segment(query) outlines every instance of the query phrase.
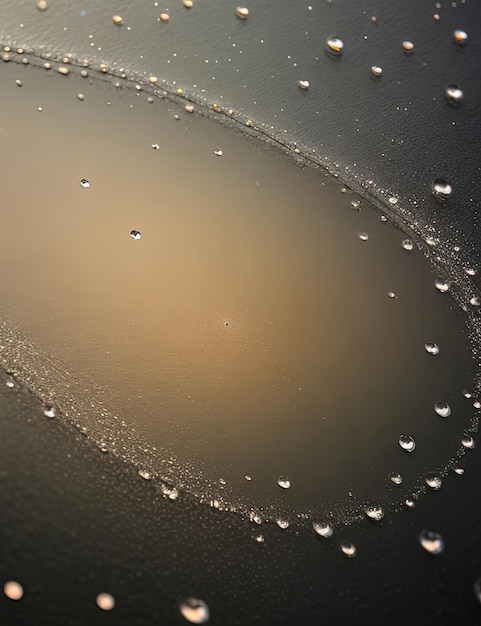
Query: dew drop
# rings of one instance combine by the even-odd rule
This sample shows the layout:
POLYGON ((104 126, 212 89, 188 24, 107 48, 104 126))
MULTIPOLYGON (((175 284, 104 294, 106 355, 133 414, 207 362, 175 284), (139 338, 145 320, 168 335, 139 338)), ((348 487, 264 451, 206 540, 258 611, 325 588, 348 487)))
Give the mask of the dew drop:
POLYGON ((428 473, 425 478, 425 482, 427 486, 434 490, 438 490, 441 489, 442 485, 442 481, 441 477, 437 474, 433 473, 428 473))
POLYGON ((395 485, 398 486, 402 484, 402 476, 398 473, 391 473, 389 477, 391 482, 395 485))
POLYGON ((409 435, 401 434, 398 441, 401 448, 407 452, 412 452, 416 449, 416 444, 414 438, 409 435))
POLYGON ((427 342, 424 347, 427 353, 433 355, 438 355, 440 351, 439 346, 435 343, 431 342, 427 342))
POLYGON ((190 597, 181 601, 179 606, 180 612, 184 619, 191 623, 200 624, 207 622, 210 616, 209 606, 202 600, 194 597, 190 597))
POLYGON ((55 418, 56 417, 56 413, 54 407, 50 405, 47 405, 43 412, 45 416, 51 419, 55 418))
POLYGON ((223 155, 223 151, 220 149, 216 149, 215 151, 214 149, 214 154, 219 157, 223 155))
POLYGON ((308 90, 310 85, 309 81, 305 80, 299 80, 298 83, 298 87, 302 90, 308 90))
POLYGON ((464 99, 464 94, 463 90, 454 84, 450 84, 445 91, 445 96, 448 103, 454 106, 459 106, 464 99))
POLYGON ((236 10, 236 16, 241 19, 247 19, 247 18, 249 14, 249 10, 245 7, 237 7, 236 10))
POLYGON ((464 397, 468 399, 472 397, 472 392, 468 390, 463 390, 463 393, 464 397))
POLYGON ((77 99, 80 101, 84 101, 85 97, 83 93, 78 93, 77 95, 77 99))
POLYGON ((367 241, 369 237, 367 233, 363 232, 360 232, 358 236, 359 236, 359 240, 360 239, 363 241, 367 241))
POLYGON ((141 234, 140 232, 136 230, 132 230, 130 233, 130 237, 135 240, 140 240, 141 238, 141 234))
POLYGON ((447 199, 451 196, 453 191, 451 186, 445 179, 439 178, 434 180, 432 187, 432 194, 438 199, 443 201, 447 199))
POLYGON ((477 307, 481 305, 481 301, 479 297, 478 296, 474 296, 470 298, 469 302, 472 306, 476 306, 477 307))
POLYGON ((454 472, 458 475, 463 475, 464 473, 464 469, 462 468, 454 468, 454 472))
POLYGON ((20 600, 23 596, 24 593, 23 588, 18 582, 13 581, 9 581, 4 584, 4 593, 9 599, 14 600, 20 600))
POLYGON ((252 479, 250 475, 245 475, 244 477, 246 481, 251 481, 252 479))
POLYGON ((183 0, 182 2, 184 7, 189 9, 193 7, 193 0, 183 0))
POLYGON ((414 246, 412 240, 408 239, 404 239, 402 242, 402 246, 405 250, 410 251, 412 251, 414 246))
POLYGON ((469 266, 468 266, 464 268, 465 273, 470 276, 475 276, 477 272, 477 270, 469 266))
POLYGON ((425 550, 431 554, 436 555, 440 554, 444 548, 444 541, 441 535, 437 533, 430 531, 422 530, 419 536, 419 540, 422 546, 425 550))
POLYGON ((339 56, 343 53, 344 45, 343 40, 336 36, 326 39, 326 49, 330 54, 334 55, 339 56))
POLYGON ((356 556, 357 552, 357 550, 354 544, 350 542, 344 541, 340 544, 341 552, 342 550, 343 554, 350 558, 352 558, 356 556))
POLYGON ((276 522, 277 526, 282 529, 287 529, 289 526, 289 522, 286 520, 280 518, 276 520, 276 522))
POLYGON ((315 533, 324 538, 328 538, 331 537, 334 531, 332 526, 326 522, 318 521, 314 521, 312 525, 315 533))
POLYGON ((138 471, 138 475, 144 479, 147 480, 151 480, 152 476, 149 471, 143 470, 142 469, 138 471))
POLYGON ((96 600, 97 606, 104 611, 108 611, 113 609, 115 605, 115 601, 114 597, 110 594, 106 593, 101 593, 97 595, 96 600))
POLYGON ((397 297, 395 293, 391 291, 390 290, 387 294, 388 297, 392 299, 396 299, 397 297))
POLYGON ((159 20, 163 22, 167 22, 170 20, 170 16, 169 14, 164 12, 159 15, 159 20))
POLYGON ((289 489, 291 485, 290 481, 289 480, 286 476, 282 475, 280 477, 279 475, 278 482, 277 480, 278 485, 284 489, 289 489))
POLYGON ((375 65, 371 67, 371 72, 374 77, 378 78, 382 76, 383 71, 381 67, 379 66, 375 66, 375 65))
POLYGON ((410 509, 413 509, 415 506, 415 502, 414 500, 410 498, 406 498, 406 499, 404 502, 405 506, 410 509))
POLYGON ((38 0, 36 6, 39 11, 44 11, 48 9, 48 4, 46 0, 38 0))
POLYGON ((23 82, 21 80, 17 79, 15 82, 18 87, 22 87, 23 86, 23 82))
POLYGON ((80 182, 81 187, 86 188, 90 188, 90 182, 86 179, 81 179, 80 182))
POLYGON ((121 25, 123 24, 123 18, 119 15, 114 15, 112 18, 113 23, 120 26, 121 25))
POLYGON ((407 40, 402 42, 402 47, 405 52, 411 52, 414 50, 414 46, 413 42, 407 40))
POLYGON ((464 448, 469 449, 474 449, 475 447, 475 442, 473 437, 472 436, 465 433, 461 438, 461 443, 464 448))
POLYGON ((437 401, 434 405, 434 409, 437 414, 441 417, 446 418, 450 416, 451 414, 451 409, 448 403, 444 401, 437 401))
POLYGON ((448 282, 439 278, 436 278, 434 282, 434 286, 442 293, 444 293, 448 291, 450 286, 448 282))
POLYGON ((383 519, 384 515, 384 511, 381 506, 374 504, 372 504, 364 508, 365 513, 368 518, 375 521, 379 521, 383 519))
POLYGON ((265 539, 263 535, 261 534, 259 534, 254 536, 254 540, 258 543, 264 543, 265 541, 265 539))
POLYGON ((453 38, 455 43, 458 45, 462 46, 466 45, 468 40, 468 36, 466 32, 463 30, 455 30, 453 34, 453 38))

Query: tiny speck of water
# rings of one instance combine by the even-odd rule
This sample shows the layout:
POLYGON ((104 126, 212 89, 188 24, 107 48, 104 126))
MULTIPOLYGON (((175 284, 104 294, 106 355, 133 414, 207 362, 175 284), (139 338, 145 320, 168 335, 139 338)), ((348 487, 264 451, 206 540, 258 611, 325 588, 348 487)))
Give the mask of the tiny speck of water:
POLYGON ((298 83, 298 87, 302 90, 308 90, 310 85, 308 80, 299 80, 298 83))
POLYGON ((439 278, 436 278, 434 282, 434 286, 442 293, 444 293, 448 291, 450 286, 448 282, 439 278))
POLYGON ((402 484, 402 476, 398 473, 392 473, 389 477, 391 482, 395 485, 398 486, 402 484))
POLYGON ((403 41, 402 43, 402 47, 405 52, 412 52, 414 48, 414 46, 413 42, 409 41, 403 41))
POLYGON ((340 544, 341 552, 342 550, 343 554, 350 558, 352 558, 356 556, 357 552, 357 550, 354 544, 350 542, 344 541, 340 544))
POLYGON ((461 46, 462 46, 466 45, 468 40, 468 36, 466 32, 463 30, 455 30, 453 34, 453 38, 455 43, 461 46))
POLYGON ((220 149, 216 149, 215 151, 214 149, 214 154, 219 157, 223 155, 223 151, 220 149))
POLYGON ((314 521, 312 525, 315 533, 324 538, 328 538, 331 537, 334 531, 332 526, 326 522, 318 521, 314 521))
POLYGON ((115 601, 114 597, 110 594, 106 593, 101 593, 97 595, 96 600, 97 606, 104 611, 108 611, 113 609, 115 605, 115 601))
POLYGON ((245 7, 237 7, 236 10, 236 14, 238 18, 243 19, 247 19, 247 18, 249 14, 249 10, 245 7))
POLYGON ((361 239, 363 241, 367 241, 369 238, 368 234, 364 232, 360 232, 358 235, 359 239, 361 239))
POLYGON ((440 178, 434 180, 432 187, 432 194, 438 199, 443 201, 448 199, 453 194, 453 190, 450 184, 444 179, 440 178))
POLYGON ((290 481, 289 480, 286 476, 282 475, 280 477, 279 475, 278 482, 277 480, 278 485, 284 489, 289 489, 291 485, 290 481))
POLYGON ((142 469, 138 471, 138 475, 144 479, 147 480, 151 480, 152 476, 149 471, 143 470, 142 469))
POLYGON ((344 48, 344 44, 343 40, 336 36, 326 39, 326 48, 329 53, 336 56, 340 56, 343 52, 344 48))
POLYGON ((81 187, 86 188, 90 188, 90 182, 86 179, 81 179, 80 182, 81 187))
POLYGON ((24 593, 23 588, 18 582, 13 581, 9 581, 4 584, 4 593, 9 599, 14 600, 20 600, 23 596, 24 593))
POLYGON ((450 416, 451 414, 451 409, 448 403, 444 401, 438 401, 434 403, 434 409, 437 414, 441 417, 446 418, 450 416))
POLYGON ((140 232, 136 230, 132 230, 130 233, 130 237, 135 240, 140 240, 141 238, 141 234, 140 232))
POLYGON ((444 548, 444 541, 441 535, 437 533, 430 531, 422 530, 419 536, 419 540, 421 545, 425 550, 431 554, 436 555, 440 554, 444 548))
POLYGON ((407 452, 412 452, 416 449, 416 444, 414 438, 409 435, 401 434, 398 441, 401 448, 407 452))
POLYGON ((434 355, 438 355, 440 351, 439 347, 436 343, 430 342, 426 342, 424 348, 425 346, 425 351, 429 354, 434 355))
POLYGON ((412 240, 408 239, 404 239, 402 242, 402 246, 405 250, 410 251, 412 251, 414 246, 412 240))
POLYGON ((181 601, 179 606, 180 612, 184 619, 191 623, 200 624, 207 622, 210 616, 210 611, 208 605, 203 600, 192 597, 190 597, 181 601))
POLYGON ((438 490, 441 489, 442 485, 442 481, 441 477, 437 474, 433 473, 430 473, 425 476, 425 482, 427 486, 434 490, 438 490))
POLYGON ((464 434, 461 438, 461 443, 464 448, 469 449, 474 449, 475 447, 475 442, 472 436, 468 434, 464 434))
POLYGON ((287 529, 289 526, 289 522, 286 520, 278 518, 276 521, 277 526, 282 529, 287 529))
POLYGON ((383 71, 381 67, 379 66, 375 66, 375 65, 371 67, 371 72, 374 77, 378 78, 382 76, 383 71))
POLYGON ((445 91, 445 97, 449 104, 456 106, 460 105, 464 99, 464 94, 463 90, 454 84, 450 84, 445 91))
POLYGON ((367 517, 370 519, 375 521, 379 521, 383 519, 384 515, 385 514, 383 508, 375 504, 368 505, 370 506, 365 507, 364 511, 367 517))

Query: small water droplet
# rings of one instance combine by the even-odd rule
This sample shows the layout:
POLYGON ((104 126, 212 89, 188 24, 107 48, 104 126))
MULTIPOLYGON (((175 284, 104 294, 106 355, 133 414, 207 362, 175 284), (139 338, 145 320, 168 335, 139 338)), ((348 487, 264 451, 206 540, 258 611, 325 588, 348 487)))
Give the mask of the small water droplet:
POLYGON ((374 77, 378 78, 382 76, 383 71, 381 67, 379 66, 375 66, 375 65, 371 67, 371 72, 374 77))
POLYGON ((148 471, 140 469, 138 472, 138 475, 144 479, 147 480, 151 480, 152 476, 148 471))
POLYGON ((466 32, 463 30, 455 30, 453 34, 453 38, 455 43, 461 46, 462 46, 466 45, 468 40, 468 36, 466 32))
POLYGON ((277 480, 278 485, 284 489, 289 489, 291 485, 290 481, 289 480, 286 476, 282 475, 280 477, 279 475, 278 482, 277 480))
POLYGON ((329 523, 321 521, 314 521, 312 525, 315 532, 320 536, 324 538, 328 538, 331 537, 334 531, 332 526, 329 523))
POLYGON ((446 418, 450 416, 451 414, 451 409, 448 403, 444 401, 438 401, 434 403, 434 409, 437 414, 441 417, 446 418))
POLYGON ((407 508, 412 509, 415 507, 415 502, 414 500, 410 498, 406 498, 406 499, 404 503, 407 508))
POLYGON ((90 188, 90 182, 86 179, 81 179, 80 182, 81 187, 86 188, 90 188))
POLYGON ((259 534, 254 536, 254 540, 258 543, 264 543, 265 540, 263 535, 261 534, 259 534))
POLYGON ((23 86, 23 82, 21 80, 17 79, 15 82, 18 87, 22 87, 23 86))
POLYGON ((414 438, 409 435, 401 434, 398 441, 401 448, 407 452, 412 452, 416 449, 416 444, 414 438))
POLYGON ((123 18, 119 15, 114 15, 112 18, 113 23, 117 25, 122 25, 123 23, 123 18))
POLYGON ((438 355, 440 351, 439 346, 435 343, 431 342, 427 342, 424 347, 427 353, 433 355, 438 355))
POLYGON ((442 293, 444 293, 448 291, 450 287, 450 283, 446 281, 439 278, 436 278, 434 282, 434 286, 442 293))
POLYGON ((364 508, 365 513, 368 518, 375 521, 379 521, 383 519, 384 515, 384 511, 381 506, 374 504, 372 504, 364 508))
POLYGON ((478 296, 474 296, 470 298, 469 302, 472 306, 476 306, 477 307, 481 305, 481 301, 479 297, 478 296))
POLYGON ((388 220, 388 219, 385 215, 381 215, 380 220, 383 222, 387 222, 388 220))
POLYGON ((309 81, 305 80, 299 80, 298 83, 298 87, 302 90, 308 90, 310 85, 309 81))
POLYGON ((155 150, 159 150, 160 148, 159 144, 158 143, 154 143, 153 145, 152 143, 152 148, 155 150))
POLYGON ((43 412, 45 416, 51 419, 55 418, 56 416, 55 408, 51 405, 47 405, 43 412))
POLYGON ((390 290, 387 294, 388 297, 392 299, 397 299, 397 297, 395 293, 391 291, 390 290))
POLYGON ((77 95, 77 99, 80 101, 84 101, 85 97, 83 93, 78 93, 77 95))
POLYGON ((425 476, 425 482, 427 486, 434 490, 439 490, 442 486, 442 479, 438 474, 434 473, 430 473, 425 476))
POLYGON ((18 582, 14 581, 9 581, 4 584, 4 593, 9 599, 14 600, 20 600, 23 596, 24 593, 23 588, 18 582))
POLYGON ((140 240, 141 238, 141 234, 140 232, 136 230, 132 230, 130 233, 130 237, 135 240, 140 240))
POLYGON ((184 7, 189 9, 193 7, 193 0, 182 0, 183 4, 184 7))
POLYGON ((180 612, 184 619, 191 623, 200 624, 207 622, 210 616, 210 611, 208 605, 202 600, 194 597, 190 597, 181 601, 179 606, 180 612))
POLYGON ((473 403, 473 407, 477 409, 481 408, 481 403, 478 401, 476 401, 473 403))
POLYGON ((236 10, 236 16, 241 19, 247 19, 247 18, 249 14, 249 10, 245 7, 237 7, 236 10))
POLYGON ((470 435, 466 433, 461 437, 461 443, 464 448, 469 449, 474 449, 475 447, 475 443, 474 438, 470 435))
POLYGON ((434 179, 432 186, 432 194, 438 199, 443 201, 447 199, 452 195, 453 191, 452 187, 446 180, 441 178, 434 179))
POLYGON ((98 607, 103 610, 108 611, 113 609, 115 605, 115 599, 111 594, 107 593, 99 593, 96 598, 96 602, 98 607))
POLYGON ((36 6, 39 11, 44 11, 48 9, 48 4, 46 0, 38 0, 36 6))
POLYGON ((454 468, 454 472, 458 475, 463 475, 464 473, 464 469, 462 468, 454 468))
POLYGON ((402 242, 402 246, 405 250, 410 251, 412 251, 414 246, 412 240, 408 239, 404 239, 402 242))
POLYGON ((167 22, 170 20, 170 16, 169 14, 164 12, 159 15, 159 20, 163 22, 167 22))
POLYGON ((277 526, 282 529, 287 529, 289 526, 289 522, 286 520, 280 518, 276 520, 277 526))
POLYGON ((472 395, 473 395, 471 391, 467 390, 463 390, 463 394, 465 398, 469 398, 468 399, 472 397, 472 395))
POLYGON ((253 480, 252 479, 250 475, 245 475, 245 480, 249 481, 253 480))
POLYGON ((343 40, 336 36, 332 36, 334 37, 329 37, 326 41, 326 49, 329 53, 333 55, 340 56, 343 52, 344 48, 344 44, 343 40))
POLYGON ((359 200, 352 200, 350 204, 351 204, 352 208, 357 209, 355 210, 360 210, 361 205, 361 201, 359 200))
POLYGON ((477 270, 469 266, 468 266, 464 268, 465 273, 470 276, 475 276, 477 272, 477 270))
POLYGON ((422 530, 419 536, 419 540, 423 548, 428 552, 434 555, 438 555, 443 551, 444 547, 444 541, 441 535, 437 533, 430 531, 422 530))
POLYGON ((425 238, 425 242, 430 246, 436 246, 437 244, 437 239, 433 237, 429 236, 425 238))
POLYGON ((395 485, 398 486, 402 484, 402 476, 398 473, 391 473, 389 477, 391 482, 395 485))
POLYGON ((402 42, 402 47, 405 52, 411 52, 414 50, 414 46, 413 42, 407 40, 402 42))
POLYGON ((367 241, 369 238, 368 234, 364 232, 360 232, 358 235, 359 239, 361 239, 363 241, 367 241))
POLYGON ((170 500, 175 500, 179 497, 179 493, 178 489, 165 483, 163 483, 160 488, 163 495, 165 497, 170 500))
POLYGON ((459 106, 463 102, 464 98, 464 94, 463 90, 454 84, 450 84, 445 91, 445 96, 448 103, 454 106, 459 106))
POLYGON ((357 552, 357 550, 354 544, 350 542, 344 541, 340 544, 341 551, 347 556, 347 557, 352 558, 356 556, 357 552))
POLYGON ((215 151, 214 149, 214 154, 219 157, 223 155, 223 151, 220 149, 216 149, 215 151))

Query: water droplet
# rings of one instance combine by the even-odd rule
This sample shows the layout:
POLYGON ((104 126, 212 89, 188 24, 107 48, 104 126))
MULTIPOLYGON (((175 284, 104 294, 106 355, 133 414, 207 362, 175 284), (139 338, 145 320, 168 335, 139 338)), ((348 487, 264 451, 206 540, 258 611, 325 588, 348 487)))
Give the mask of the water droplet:
POLYGON ((23 86, 23 82, 21 80, 17 79, 15 82, 18 87, 22 87, 23 86))
POLYGON ((114 15, 112 18, 113 23, 117 25, 122 25, 123 23, 123 18, 119 15, 114 15))
POLYGON ((451 186, 445 179, 439 178, 434 180, 432 187, 432 194, 437 198, 443 201, 447 199, 451 196, 453 191, 451 186))
POLYGON ((159 144, 158 143, 154 143, 153 145, 152 143, 152 148, 155 150, 159 150, 160 148, 159 144))
POLYGON ((476 401, 473 403, 473 407, 477 409, 481 408, 481 403, 478 401, 476 401))
POLYGON ((445 418, 450 416, 451 414, 451 409, 448 403, 444 401, 437 401, 434 405, 434 409, 437 414, 441 417, 445 418))
POLYGON ((366 516, 370 519, 375 521, 379 521, 383 519, 384 515, 384 510, 379 506, 375 504, 371 504, 364 509, 366 516))
POLYGON ((208 605, 202 600, 193 597, 189 597, 181 601, 179 607, 181 615, 190 623, 199 624, 209 621, 210 613, 208 605))
POLYGON ((392 299, 396 299, 397 297, 395 293, 391 291, 390 290, 387 294, 388 297, 392 299))
POLYGON ((298 83, 298 87, 303 90, 308 90, 310 85, 309 81, 305 80, 299 80, 298 83))
POLYGON ((84 101, 85 97, 83 93, 78 93, 77 96, 78 100, 83 101, 84 101))
POLYGON ((425 238, 425 242, 430 246, 436 246, 437 244, 437 239, 429 236, 425 238))
POLYGON ((70 72, 69 68, 62 66, 61 66, 57 68, 57 72, 62 75, 68 75, 70 72))
POLYGON ((454 468, 454 472, 458 475, 463 475, 464 473, 464 469, 462 468, 454 468))
POLYGON ((459 106, 463 102, 464 98, 464 94, 463 90, 454 84, 450 84, 445 91, 445 96, 448 103, 454 106, 459 106))
POLYGON ((47 405, 43 412, 45 416, 51 419, 55 418, 56 416, 55 408, 51 405, 47 405))
POLYGON ((314 521, 312 525, 315 532, 320 536, 324 538, 327 538, 331 537, 334 531, 332 526, 326 522, 318 521, 314 521))
POLYGON ((214 149, 214 154, 219 157, 223 155, 223 151, 220 149, 216 149, 215 151, 214 149))
POLYGON ((329 53, 333 55, 339 56, 343 53, 344 45, 343 40, 336 36, 326 39, 326 48, 329 53))
POLYGON ((470 276, 475 276, 477 272, 477 270, 469 266, 464 268, 465 273, 470 276))
POLYGON ((406 499, 404 503, 407 508, 412 509, 415 507, 415 502, 414 500, 410 498, 406 498, 406 499))
POLYGON ((261 534, 259 534, 254 536, 254 540, 258 543, 264 543, 265 539, 263 535, 261 534))
POLYGON ((383 71, 381 67, 379 66, 375 66, 375 65, 371 67, 371 72, 374 77, 378 78, 382 76, 383 71))
POLYGON ((469 449, 474 449, 475 447, 475 443, 474 438, 470 435, 465 433, 461 438, 461 443, 464 448, 469 449))
POLYGON ((159 15, 159 20, 163 22, 167 22, 170 20, 170 16, 169 14, 164 12, 159 15))
POLYGON ((144 479, 147 480, 151 480, 152 476, 149 471, 143 470, 142 469, 138 471, 138 475, 144 479))
POLYGON ((250 475, 245 475, 245 480, 249 481, 253 480, 252 479, 250 475))
POLYGON ((468 390, 463 390, 463 394, 465 398, 471 398, 473 394, 468 390))
POLYGON ((367 241, 369 237, 368 238, 368 234, 364 232, 360 232, 358 235, 361 240, 363 241, 367 241))
POLYGON ((131 238, 135 240, 140 240, 142 235, 141 234, 140 232, 136 230, 132 230, 130 233, 131 238))
POLYGON ((111 594, 107 593, 99 593, 96 598, 96 602, 98 607, 103 610, 108 611, 113 609, 115 605, 115 599, 111 594))
POLYGON ((405 52, 411 52, 414 50, 414 46, 413 42, 409 41, 403 41, 402 43, 402 47, 405 52))
POLYGON ((81 179, 80 181, 80 185, 84 188, 90 188, 90 182, 86 179, 81 179))
POLYGON ((415 450, 416 446, 415 440, 409 435, 401 434, 398 441, 401 448, 407 452, 412 452, 415 450))
POLYGON ((282 475, 280 477, 279 475, 278 482, 277 480, 278 485, 284 489, 286 489, 290 488, 291 484, 289 480, 286 476, 282 475))
POLYGON ((423 530, 419 536, 419 540, 423 548, 428 552, 434 555, 438 555, 443 551, 444 547, 444 541, 441 535, 437 533, 430 531, 423 530))
POLYGON ((238 18, 243 19, 247 19, 247 18, 249 14, 249 10, 245 7, 237 7, 236 10, 236 14, 238 18))
POLYGON ((152 84, 156 84, 158 82, 158 78, 155 76, 151 75, 150 77, 149 75, 149 83, 152 84))
POLYGON ((438 355, 440 351, 439 346, 435 343, 431 342, 427 342, 426 344, 425 342, 425 348, 426 352, 432 355, 438 355))
POLYGON ((175 500, 179 497, 179 493, 178 489, 172 486, 163 483, 160 488, 163 495, 165 497, 171 500, 175 500))
POLYGON ((183 5, 184 7, 189 9, 193 7, 193 0, 183 0, 183 5))
POLYGON ((414 246, 412 240, 408 239, 404 239, 402 242, 402 246, 405 250, 410 251, 412 251, 414 246))
POLYGON ((402 476, 398 473, 391 473, 389 477, 391 482, 395 485, 398 486, 402 484, 402 476))
POLYGON ((425 478, 425 482, 427 486, 434 490, 439 490, 442 486, 442 480, 440 476, 438 474, 434 473, 428 473, 425 478))
POLYGON ((462 46, 466 45, 468 40, 468 36, 466 32, 462 30, 455 30, 453 34, 453 38, 455 43, 461 46, 462 46))
POLYGON ((48 9, 48 4, 46 0, 38 0, 36 6, 39 11, 44 11, 48 9))
POLYGON ((352 558, 356 556, 357 552, 357 550, 353 543, 345 541, 342 541, 340 545, 341 550, 347 557, 352 558))
POLYGON ((479 297, 478 296, 474 296, 470 298, 469 302, 472 306, 476 306, 477 307, 481 305, 481 301, 479 297))
POLYGON ((441 292, 444 293, 448 291, 450 286, 450 284, 446 281, 439 278, 436 278, 434 282, 435 287, 441 292))
POLYGON ((9 599, 14 600, 20 600, 23 596, 24 591, 22 586, 17 582, 13 581, 9 581, 4 584, 4 593, 9 599))
POLYGON ((281 519, 280 518, 276 520, 277 526, 282 529, 286 529, 289 527, 289 523, 287 520, 281 519))

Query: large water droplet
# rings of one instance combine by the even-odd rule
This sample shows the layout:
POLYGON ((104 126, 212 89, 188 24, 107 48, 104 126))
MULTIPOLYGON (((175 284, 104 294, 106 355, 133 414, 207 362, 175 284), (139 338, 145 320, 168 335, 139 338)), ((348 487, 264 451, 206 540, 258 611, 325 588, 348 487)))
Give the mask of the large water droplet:
POLYGON ((287 529, 289 526, 289 521, 280 518, 276 520, 276 522, 277 526, 282 529, 287 529))
POLYGON ((194 597, 190 597, 181 601, 179 607, 181 615, 190 623, 199 624, 205 623, 209 620, 210 614, 209 608, 203 600, 194 597))
POLYGON ((96 602, 98 607, 103 610, 108 611, 113 609, 115 605, 115 599, 111 594, 107 593, 99 593, 96 598, 96 602))
POLYGON ((298 83, 298 87, 303 90, 308 90, 310 85, 308 80, 299 80, 298 83))
POLYGON ((330 54, 339 56, 343 53, 344 45, 343 40, 336 36, 326 39, 326 49, 330 54))
POLYGON ((428 552, 434 555, 438 555, 443 551, 444 547, 444 541, 441 535, 437 533, 430 531, 422 530, 419 536, 419 540, 423 548, 428 552))
POLYGON ((441 178, 438 178, 433 181, 432 188, 432 194, 438 199, 443 201, 447 199, 452 195, 453 191, 452 187, 446 180, 441 178))
POLYGON ((90 182, 86 179, 81 179, 80 181, 80 185, 84 188, 89 188, 90 186, 90 182))
POLYGON ((347 557, 352 558, 356 556, 357 552, 357 550, 354 544, 350 542, 344 541, 340 544, 341 551, 347 556, 347 557))
POLYGON ((459 106, 463 102, 464 98, 464 94, 463 90, 454 84, 449 84, 445 91, 445 96, 448 103, 454 106, 459 106))
POLYGON ((461 443, 464 448, 469 449, 474 449, 475 447, 475 443, 474 438, 470 435, 466 433, 461 437, 461 443))
POLYGON ((328 538, 332 536, 333 532, 333 527, 329 523, 320 521, 314 521, 312 525, 315 532, 320 536, 324 538, 328 538))
POLYGON ((416 446, 415 440, 411 436, 402 434, 399 438, 399 444, 402 449, 408 452, 412 452, 415 450, 416 446))
POLYGON ((368 505, 364 510, 366 515, 369 519, 376 521, 379 521, 383 519, 384 515, 384 510, 379 505, 375 504, 370 504, 372 505, 368 505))
POLYGON ((438 355, 440 351, 439 346, 435 343, 431 342, 427 342, 426 344, 425 342, 425 348, 426 352, 432 355, 438 355))
POLYGON ((450 286, 450 284, 446 281, 439 278, 436 278, 434 282, 435 287, 441 292, 444 293, 448 291, 450 286))
POLYGON ((409 41, 403 41, 402 43, 402 47, 405 52, 411 52, 414 50, 414 46, 413 42, 409 41))
POLYGON ((291 484, 289 480, 286 476, 282 475, 280 477, 279 475, 278 482, 277 480, 278 485, 284 489, 286 489, 290 488, 291 484))
POLYGON ((450 416, 451 414, 451 409, 448 403, 444 401, 437 401, 434 405, 434 409, 437 414, 441 417, 446 418, 450 416))
POLYGON ((383 71, 381 67, 379 66, 372 66, 371 68, 371 72, 374 77, 378 78, 382 76, 383 71))
POLYGON ((402 246, 405 250, 410 251, 412 251, 414 246, 412 240, 408 239, 404 239, 402 242, 402 246))
POLYGON ((395 485, 398 486, 402 484, 402 476, 398 473, 391 473, 389 477, 391 482, 395 485))
POLYGON ((442 480, 440 476, 438 474, 434 473, 428 473, 425 478, 425 482, 427 486, 434 490, 439 490, 442 486, 442 480))
POLYGON ((123 23, 123 18, 119 15, 114 15, 112 18, 113 23, 117 25, 122 25, 123 23))
POLYGON ((461 46, 462 46, 466 45, 468 40, 468 36, 466 32, 463 30, 455 30, 453 34, 453 38, 455 43, 461 46))
POLYGON ((243 19, 247 19, 247 18, 249 14, 249 9, 245 7, 237 7, 236 10, 236 14, 238 18, 243 19))
POLYGON ((17 582, 13 581, 9 581, 4 584, 4 593, 9 599, 14 600, 20 600, 23 596, 23 587, 17 582))

